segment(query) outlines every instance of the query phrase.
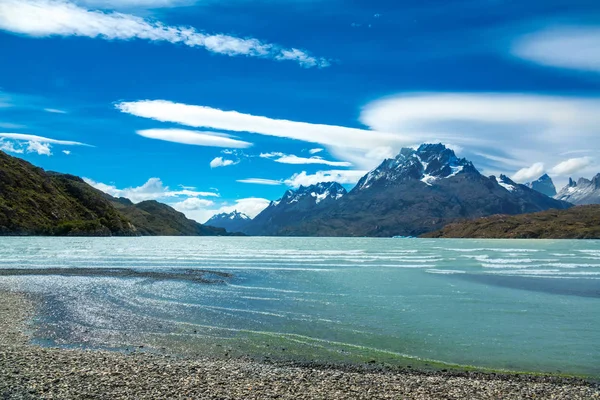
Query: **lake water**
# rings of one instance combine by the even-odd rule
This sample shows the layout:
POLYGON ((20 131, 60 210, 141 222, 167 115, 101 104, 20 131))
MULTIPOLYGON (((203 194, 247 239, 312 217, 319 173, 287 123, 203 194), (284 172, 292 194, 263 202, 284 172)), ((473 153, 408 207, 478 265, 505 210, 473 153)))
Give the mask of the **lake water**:
POLYGON ((0 276, 0 286, 40 294, 46 302, 33 330, 37 342, 50 345, 125 348, 164 349, 188 354, 239 355, 266 358, 354 362, 374 361, 403 365, 439 362, 469 366, 526 371, 556 372, 600 376, 600 241, 384 239, 350 238, 0 238, 0 268, 132 268, 138 270, 179 270, 200 269, 232 273, 222 284, 204 284, 173 279, 159 280, 140 278, 42 276, 0 276))

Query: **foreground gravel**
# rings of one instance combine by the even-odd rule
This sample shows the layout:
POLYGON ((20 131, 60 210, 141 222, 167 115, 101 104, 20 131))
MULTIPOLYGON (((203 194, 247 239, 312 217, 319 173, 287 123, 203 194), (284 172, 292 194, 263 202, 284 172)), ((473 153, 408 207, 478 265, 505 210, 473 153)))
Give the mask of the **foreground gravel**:
POLYGON ((23 294, 0 292, 0 399, 570 399, 600 399, 600 389, 597 385, 576 379, 472 373, 440 373, 376 371, 355 367, 341 369, 320 367, 268 365, 246 360, 185 359, 140 353, 128 354, 99 351, 68 350, 35 346, 28 343, 28 338, 22 331, 34 312, 34 302, 23 294))

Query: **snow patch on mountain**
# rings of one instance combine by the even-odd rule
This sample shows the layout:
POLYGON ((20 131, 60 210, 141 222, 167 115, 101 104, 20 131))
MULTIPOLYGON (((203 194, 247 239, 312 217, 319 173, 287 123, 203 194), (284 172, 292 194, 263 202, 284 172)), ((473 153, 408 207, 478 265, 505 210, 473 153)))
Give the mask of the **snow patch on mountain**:
POLYGON ((495 177, 497 183, 505 189, 509 191, 510 192, 512 192, 516 190, 516 187, 510 183, 509 183, 507 178, 503 175, 501 175, 500 178, 495 177))
POLYGON ((401 149, 400 153, 393 159, 387 159, 382 164, 362 178, 357 185, 356 190, 363 190, 368 189, 376 184, 383 184, 383 185, 411 180, 418 180, 429 186, 433 186, 437 180, 455 177, 461 173, 468 171, 476 171, 472 163, 464 159, 459 159, 452 150, 441 144, 423 144, 417 149, 405 148, 401 149))

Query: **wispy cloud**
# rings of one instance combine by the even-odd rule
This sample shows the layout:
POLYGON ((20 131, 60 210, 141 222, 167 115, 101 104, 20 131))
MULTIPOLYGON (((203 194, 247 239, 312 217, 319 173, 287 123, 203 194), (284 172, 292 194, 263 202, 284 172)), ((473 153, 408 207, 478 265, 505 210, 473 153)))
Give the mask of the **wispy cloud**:
POLYGON ((29 134, 13 133, 0 133, 0 150, 17 154, 30 153, 35 153, 48 156, 52 155, 51 149, 53 144, 68 146, 90 146, 83 143, 71 141, 58 140, 29 134))
POLYGON ((238 161, 231 160, 229 159, 225 159, 222 157, 215 157, 210 163, 210 167, 213 168, 224 167, 238 164, 240 162, 238 161))
POLYGON ((229 135, 212 132, 203 132, 180 129, 147 129, 145 130, 138 130, 136 133, 141 136, 148 138, 183 144, 202 146, 215 147, 240 148, 246 148, 252 146, 252 143, 234 139, 229 135))
POLYGON ((596 26, 588 27, 557 27, 544 30, 527 35, 517 40, 513 47, 512 52, 517 57, 545 66, 585 71, 600 72, 600 27, 596 26))
POLYGON ((4 137, 4 138, 17 140, 28 141, 33 141, 43 143, 47 143, 60 145, 75 146, 90 146, 81 142, 72 141, 58 140, 30 134, 12 133, 0 133, 0 137, 4 137))
POLYGON ((278 180, 267 179, 259 178, 246 178, 248 179, 243 179, 237 180, 237 182, 242 183, 252 184, 265 185, 282 185, 284 181, 278 180))
POLYGON ((579 171, 587 167, 592 164, 593 160, 591 157, 581 157, 579 158, 572 158, 561 162, 552 168, 551 171, 553 174, 562 175, 568 175, 579 171))
POLYGON ((22 129, 26 127, 25 125, 7 122, 0 122, 0 128, 5 129, 22 129))
POLYGON ((287 155, 282 157, 281 157, 274 160, 275 162, 287 164, 293 164, 297 165, 302 164, 320 164, 338 167, 348 167, 352 166, 352 163, 343 161, 332 161, 326 160, 320 157, 314 157, 308 158, 300 157, 293 155, 287 155))
POLYGON ((533 180, 539 178, 545 172, 545 168, 543 163, 535 163, 529 167, 523 168, 518 171, 513 175, 512 179, 516 182, 521 183, 533 180))
POLYGON ((273 152, 271 153, 261 153, 259 157, 263 158, 267 158, 274 159, 273 161, 280 163, 287 164, 299 165, 304 164, 320 164, 332 166, 343 167, 348 167, 352 166, 352 163, 344 161, 332 161, 326 160, 320 157, 315 156, 308 158, 303 157, 299 157, 295 155, 287 155, 283 153, 279 152, 273 152))
POLYGON ((52 108, 44 108, 44 111, 51 113, 60 114, 67 114, 67 112, 63 110, 52 108))
POLYGON ((166 42, 194 47, 201 47, 210 52, 231 56, 244 56, 293 61, 304 67, 327 67, 330 63, 325 59, 313 57, 303 50, 284 48, 278 45, 263 42, 254 38, 242 38, 224 34, 207 34, 191 27, 177 26, 170 26, 158 21, 148 20, 129 14, 86 9, 66 0, 1 0, 0 5, 0 29, 10 32, 35 37, 62 36, 78 36, 111 40, 128 40, 135 39, 166 42))
POLYGON ((135 203, 147 200, 153 200, 177 197, 219 197, 219 194, 212 192, 206 192, 183 189, 184 190, 172 190, 167 186, 158 178, 150 178, 147 182, 140 186, 136 187, 131 187, 120 189, 113 185, 97 182, 88 178, 84 178, 85 182, 99 190, 108 194, 114 197, 125 197, 135 203))
POLYGON ((286 185, 294 188, 301 186, 308 186, 322 182, 337 182, 341 184, 354 184, 358 182, 362 176, 363 176, 369 171, 347 170, 331 170, 329 171, 319 171, 314 174, 308 174, 304 171, 300 173, 295 174, 284 182, 286 185))
POLYGON ((64 153, 66 155, 70 155, 71 153, 71 151, 67 150, 63 150, 62 153, 64 153))
POLYGON ((325 149, 319 148, 312 148, 314 149, 310 149, 309 152, 311 154, 316 154, 323 151, 325 149))

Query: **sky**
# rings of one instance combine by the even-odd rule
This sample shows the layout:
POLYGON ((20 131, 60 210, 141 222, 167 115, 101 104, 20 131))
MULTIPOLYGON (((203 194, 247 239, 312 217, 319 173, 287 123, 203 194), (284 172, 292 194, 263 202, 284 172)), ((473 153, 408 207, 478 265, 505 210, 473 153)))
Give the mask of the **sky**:
POLYGON ((443 142, 487 175, 503 173, 522 183, 548 173, 560 189, 570 178, 591 177, 600 171, 600 3, 596 0, 369 0, 0 0, 0 149, 43 168, 78 175, 100 190, 135 201, 160 200, 202 223, 215 214, 236 209, 253 217, 290 188, 333 180, 349 188, 384 159, 395 156, 401 148, 428 142, 443 142))

